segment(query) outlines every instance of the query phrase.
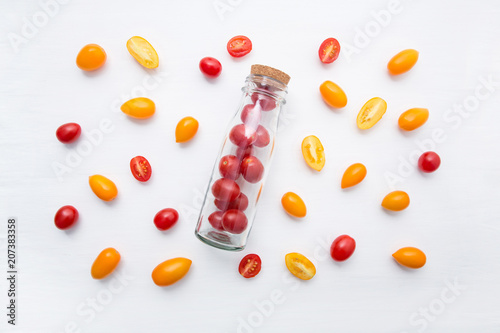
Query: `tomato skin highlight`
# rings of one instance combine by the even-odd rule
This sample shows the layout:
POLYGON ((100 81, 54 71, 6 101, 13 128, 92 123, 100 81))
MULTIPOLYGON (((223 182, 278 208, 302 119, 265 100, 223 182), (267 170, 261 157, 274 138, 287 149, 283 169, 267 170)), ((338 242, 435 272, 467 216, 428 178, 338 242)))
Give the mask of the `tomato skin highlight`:
POLYGON ((320 46, 318 53, 321 62, 327 64, 327 63, 331 63, 337 59, 340 53, 340 45, 338 41, 334 38, 326 38, 328 39, 324 40, 320 46))
POLYGON ((248 37, 240 35, 232 38, 228 41, 227 46, 227 50, 229 54, 233 57, 242 57, 246 55, 251 52, 252 48, 252 43, 251 41, 248 37))
POLYGON ((56 213, 54 218, 54 222, 57 228, 61 230, 65 230, 70 228, 74 226, 74 224, 78 221, 79 215, 78 210, 74 207, 70 205, 68 205, 61 207, 56 213))
POLYGON ((257 157, 253 156, 248 157, 244 158, 241 164, 241 173, 244 179, 250 183, 256 183, 260 181, 263 177, 264 173, 264 166, 257 157))
POLYGON ((231 130, 229 134, 229 138, 232 143, 237 146, 243 148, 249 147, 251 145, 255 142, 257 138, 256 131, 247 126, 243 124, 239 124, 234 126, 231 130))
POLYGON ((259 125, 261 118, 261 112, 260 107, 257 107, 253 104, 248 104, 243 107, 241 114, 241 119, 244 124, 252 128, 257 128, 259 125))
POLYGON ((118 191, 116 185, 109 179, 101 175, 94 175, 89 177, 89 184, 92 190, 97 197, 104 201, 111 201, 117 197, 118 191))
POLYGON ((242 211, 235 209, 231 209, 226 211, 223 215, 222 220, 222 226, 225 231, 235 234, 239 234, 243 232, 247 228, 248 222, 246 215, 242 211))
POLYGON ((260 124, 257 128, 255 135, 256 135, 256 139, 253 143, 254 146, 262 148, 262 147, 266 147, 270 142, 270 136, 268 131, 261 125, 260 124))
POLYGON ((171 228, 177 223, 179 216, 178 212, 175 209, 171 208, 161 209, 155 216, 154 219, 154 223, 158 230, 164 231, 167 230, 171 228))
POLYGON ((368 129, 372 127, 382 118, 385 113, 387 109, 387 105, 386 101, 379 97, 374 97, 366 102, 361 109, 358 114, 356 122, 359 129, 364 130, 368 129))
POLYGON ((151 99, 144 97, 138 97, 129 100, 123 104, 120 109, 124 113, 129 116, 133 118, 140 119, 145 119, 149 118, 153 116, 155 112, 155 103, 151 99))
POLYGON ((205 57, 200 60, 199 67, 202 73, 206 76, 210 78, 216 78, 220 75, 222 70, 222 66, 220 62, 216 59, 212 57, 205 57))
POLYGON ((120 253, 113 248, 106 248, 101 252, 95 260, 92 266, 91 271, 91 276, 95 279, 102 279, 106 277, 112 273, 115 269, 119 263, 121 259, 120 253))
POLYGON ((388 210, 395 211, 401 211, 405 209, 409 206, 410 203, 410 199, 407 193, 403 191, 393 191, 385 196, 382 202, 382 207, 388 210))
POLYGON ((398 120, 398 124, 401 129, 407 131, 412 131, 420 127, 425 124, 428 119, 429 115, 428 109, 422 108, 413 108, 406 111, 401 114, 398 120))
POLYGON ((75 123, 68 123, 61 125, 56 131, 56 136, 59 141, 66 144, 72 143, 74 142, 80 137, 81 133, 81 128, 79 124, 75 123))
POLYGON ((438 154, 434 152, 428 151, 430 152, 426 152, 421 155, 418 161, 418 166, 421 171, 426 173, 430 173, 436 171, 439 167, 441 163, 441 160, 438 154))
POLYGON ((313 278, 316 273, 316 269, 313 263, 306 257, 299 253, 288 253, 285 257, 285 262, 288 269, 293 275, 302 280, 309 280, 313 278))
POLYGON ((324 166, 326 161, 325 156, 324 148, 320 140, 314 135, 311 135, 304 138, 301 145, 302 154, 307 165, 318 172, 321 171, 324 166))
POLYGON ((344 108, 347 104, 347 97, 345 93, 340 86, 331 81, 324 81, 320 86, 320 92, 323 99, 328 105, 334 108, 344 108))
POLYGON ((259 274, 260 273, 262 264, 261 259, 257 254, 249 254, 242 258, 242 259, 239 265, 238 272, 245 278, 252 278, 259 274))
POLYGON ((354 186, 358 184, 362 181, 363 181, 367 173, 366 167, 363 164, 359 163, 355 163, 348 167, 344 173, 341 182, 341 188, 343 189, 354 186))
POLYGON ((153 47, 147 40, 142 37, 134 36, 129 39, 126 44, 127 49, 137 62, 146 68, 153 69, 159 67, 159 59, 158 55, 156 51, 153 47))
POLYGON ((87 71, 93 71, 98 69, 102 67, 106 61, 107 56, 106 53, 102 47, 96 44, 88 44, 83 47, 79 52, 76 59, 76 63, 78 67, 82 70, 87 71))
POLYGON ((199 127, 199 123, 198 122, 195 118, 191 117, 185 117, 179 121, 176 127, 175 134, 177 143, 182 143, 186 142, 190 140, 195 136, 197 132, 199 127))
POLYGON ((356 248, 356 244, 355 240, 351 237, 347 235, 341 235, 334 240, 330 248, 330 254, 332 258, 336 261, 344 261, 351 257, 356 248))
POLYGON ((133 158, 132 158, 130 162, 130 167, 132 174, 134 178, 141 182, 145 182, 149 180, 152 174, 152 170, 151 166, 149 162, 145 157, 141 156, 137 156, 133 158))
POLYGON ((417 61, 419 56, 419 52, 413 49, 408 49, 402 51, 397 54, 389 61, 387 66, 388 70, 391 75, 399 75, 409 71, 415 65, 417 61))
POLYGON ((171 285, 177 282, 183 278, 188 272, 191 266, 192 262, 190 259, 179 257, 181 258, 175 258, 164 261, 154 268, 152 275, 153 282, 158 286, 162 287, 171 285))
POLYGON ((238 184, 233 180, 225 178, 221 178, 214 182, 211 189, 213 194, 216 199, 223 201, 230 202, 236 199, 240 194, 240 188, 238 184))
POLYGON ((249 202, 248 198, 244 193, 240 193, 240 195, 234 200, 230 202, 223 201, 216 199, 214 201, 215 206, 222 211, 225 211, 231 209, 235 209, 239 210, 244 211, 248 208, 249 202))
POLYGON ((426 262, 426 255, 420 249, 413 247, 404 247, 397 251, 392 255, 397 262, 401 265, 409 268, 416 269, 420 268, 424 266, 426 262))
POLYGON ((303 200, 296 194, 292 192, 288 192, 283 195, 281 201, 282 205, 286 212, 290 215, 294 217, 301 218, 305 217, 307 212, 306 206, 303 200))

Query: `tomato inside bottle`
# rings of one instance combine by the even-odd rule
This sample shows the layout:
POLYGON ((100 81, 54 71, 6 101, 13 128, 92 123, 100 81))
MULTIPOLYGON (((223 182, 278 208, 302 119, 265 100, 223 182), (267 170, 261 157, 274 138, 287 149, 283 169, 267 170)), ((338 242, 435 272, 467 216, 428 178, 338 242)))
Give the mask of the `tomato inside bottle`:
POLYGON ((241 101, 228 127, 209 182, 195 231, 195 235, 202 241, 212 246, 227 250, 237 251, 245 248, 250 231, 254 222, 260 191, 268 173, 274 149, 278 124, 279 115, 284 104, 289 78, 287 74, 270 67, 259 65, 253 65, 250 74, 246 80, 241 101))

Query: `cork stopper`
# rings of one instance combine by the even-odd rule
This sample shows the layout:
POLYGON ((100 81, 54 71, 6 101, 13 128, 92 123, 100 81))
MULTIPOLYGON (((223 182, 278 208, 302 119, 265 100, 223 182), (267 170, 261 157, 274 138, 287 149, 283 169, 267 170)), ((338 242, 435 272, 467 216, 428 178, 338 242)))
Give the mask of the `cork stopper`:
POLYGON ((290 79, 290 76, 283 72, 274 68, 268 66, 260 65, 256 64, 251 66, 251 74, 258 75, 262 75, 270 77, 281 82, 287 86, 290 79))

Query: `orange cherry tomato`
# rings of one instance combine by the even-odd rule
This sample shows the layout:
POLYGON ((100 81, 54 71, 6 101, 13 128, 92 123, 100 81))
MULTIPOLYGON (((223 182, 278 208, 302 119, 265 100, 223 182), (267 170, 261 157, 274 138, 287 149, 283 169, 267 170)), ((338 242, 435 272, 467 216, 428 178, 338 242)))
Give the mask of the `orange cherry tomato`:
POLYGON ((399 118, 398 123, 400 128, 406 131, 412 131, 422 126, 428 120, 429 114, 428 109, 422 108, 412 108, 402 113, 399 118))
POLYGON ((76 61, 77 66, 81 69, 85 71, 91 71, 96 70, 103 66, 105 62, 107 57, 105 52, 103 48, 96 44, 88 44, 81 49, 77 56, 76 61))
POLYGON ((345 189, 346 188, 354 186, 360 183, 365 177, 367 173, 367 169, 366 168, 363 164, 359 163, 355 163, 348 167, 344 173, 341 182, 341 188, 345 189))
POLYGON ((374 97, 366 102, 359 112, 357 118, 357 124, 358 128, 363 130, 368 129, 374 126, 382 117, 385 113, 387 109, 387 105, 386 101, 378 97, 374 97))
POLYGON ((92 190, 95 194, 99 198, 104 201, 109 201, 113 200, 117 196, 118 192, 116 185, 109 179, 101 175, 94 175, 89 177, 89 184, 92 190))
POLYGON ((106 277, 112 273, 120 262, 121 257, 118 251, 113 248, 106 248, 101 252, 95 260, 91 268, 91 276, 95 279, 102 279, 106 277))
POLYGON ((147 40, 143 38, 138 36, 134 36, 128 40, 126 45, 129 52, 143 67, 152 69, 159 67, 159 59, 158 55, 156 51, 153 47, 147 40))
POLYGON ((301 147, 302 147, 302 152, 304 159, 308 165, 312 168, 317 171, 321 171, 325 164, 325 154, 323 146, 320 140, 314 135, 311 135, 303 139, 301 147))
POLYGON ((155 267, 152 273, 152 278, 155 284, 162 287, 171 285, 177 282, 183 278, 188 272, 191 266, 192 262, 190 259, 180 257, 167 260, 161 263, 155 267))
POLYGON ((195 118, 191 117, 186 117, 182 119, 181 119, 177 125, 175 133, 176 138, 176 142, 180 143, 189 141, 190 140, 195 136, 198 130, 199 124, 197 120, 195 118))
POLYGON ((320 86, 320 92, 325 102, 330 106, 336 108, 342 108, 346 106, 347 102, 347 97, 345 93, 341 88, 341 87, 334 83, 330 81, 324 81, 320 86))
POLYGON ((151 99, 144 97, 140 97, 131 99, 124 103, 121 107, 122 112, 129 116, 133 118, 140 119, 144 119, 149 118, 154 115, 155 111, 155 103, 151 99))
POLYGON ((408 49, 402 51, 394 56, 389 62, 387 66, 388 70, 391 75, 398 75, 409 71, 416 63, 418 59, 419 55, 418 51, 412 49, 408 49))
POLYGON ((303 200, 296 194, 292 192, 288 192, 283 195, 281 201, 282 205, 286 212, 292 216, 296 217, 301 218, 305 217, 307 212, 306 206, 303 200))
POLYGON ((405 209, 409 206, 410 202, 410 199, 407 193, 403 191, 393 191, 385 196, 382 202, 382 207, 388 210, 395 211, 400 211, 405 209))
POLYGON ((288 269, 293 275, 300 279, 305 280, 309 280, 313 278, 316 273, 316 269, 313 263, 306 257, 299 253, 288 253, 285 257, 285 262, 288 269))
POLYGON ((400 249, 393 254, 394 259, 400 264, 406 267, 416 269, 420 268, 424 266, 426 262, 426 255, 422 251, 417 248, 413 247, 405 247, 400 249))

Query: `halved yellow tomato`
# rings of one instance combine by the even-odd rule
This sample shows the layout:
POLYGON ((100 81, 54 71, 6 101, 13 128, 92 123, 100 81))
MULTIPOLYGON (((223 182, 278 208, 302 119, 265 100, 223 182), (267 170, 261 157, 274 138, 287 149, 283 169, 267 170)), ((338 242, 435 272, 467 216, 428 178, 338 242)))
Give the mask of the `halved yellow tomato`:
POLYGON ((134 36, 127 41, 127 48, 130 54, 143 66, 150 69, 159 67, 159 59, 158 55, 156 51, 153 47, 147 40, 143 38, 138 36, 134 36))
POLYGON ((387 105, 386 101, 379 97, 374 97, 366 102, 359 112, 357 118, 357 127, 363 130, 368 129, 374 126, 382 117, 385 113, 387 109, 387 105))
POLYGON ((173 284, 177 282, 183 278, 188 272, 191 266, 192 262, 190 259, 180 257, 167 260, 163 262, 156 266, 152 273, 152 278, 155 284, 159 286, 168 286, 173 284))
POLYGON ((402 113, 399 118, 398 123, 399 127, 404 130, 409 131, 415 130, 424 124, 428 120, 429 114, 428 109, 424 108, 412 108, 402 113))
POLYGON ((302 152, 304 159, 308 165, 312 168, 317 171, 321 171, 325 164, 325 155, 324 148, 320 140, 314 135, 310 135, 303 139, 301 147, 302 147, 302 152))
POLYGON ((191 117, 185 117, 179 121, 176 127, 175 135, 176 137, 176 142, 180 143, 189 141, 190 140, 195 136, 197 132, 199 127, 199 123, 198 122, 195 118, 191 117))
POLYGON ((91 268, 91 276, 95 279, 102 279, 106 277, 113 272, 119 263, 121 259, 121 257, 119 253, 116 249, 112 248, 106 248, 101 252, 95 260, 91 268))
POLYGON ((118 191, 116 185, 109 179, 101 175, 94 175, 89 177, 89 184, 92 190, 97 197, 104 201, 110 201, 116 198, 118 191))
POLYGON ((337 108, 342 108, 346 106, 347 102, 347 97, 345 93, 341 88, 341 87, 331 81, 324 81, 320 86, 320 92, 325 102, 332 107, 337 108))
POLYGON ((381 204, 385 209, 393 211, 400 211, 405 209, 409 206, 410 202, 410 199, 407 193, 403 191, 393 191, 385 196, 381 204))
POLYGON ((413 247, 404 247, 397 251, 392 255, 397 262, 403 266, 411 268, 416 269, 420 268, 424 266, 426 262, 426 256, 423 251, 417 248, 413 247))
POLYGON ((348 167, 344 173, 341 182, 341 188, 346 188, 354 186, 360 183, 365 177, 367 173, 366 167, 363 164, 359 163, 355 163, 348 167))
POLYGON ((398 75, 404 73, 408 71, 415 65, 417 61, 419 56, 419 52, 413 49, 408 49, 400 52, 393 57, 389 62, 387 66, 388 70, 391 75, 398 75))
POLYGON ((300 218, 305 217, 307 212, 306 206, 304 202, 301 197, 296 194, 292 192, 288 192, 283 195, 281 201, 282 205, 286 212, 292 216, 300 218))
POLYGON ((131 117, 139 119, 145 119, 150 117, 154 115, 155 111, 155 103, 151 99, 144 97, 139 97, 131 99, 124 103, 121 107, 122 112, 131 117))
POLYGON ((288 269, 293 275, 300 279, 305 280, 309 280, 313 278, 316 273, 316 269, 313 263, 307 258, 303 255, 299 253, 288 253, 285 257, 285 262, 288 269))

